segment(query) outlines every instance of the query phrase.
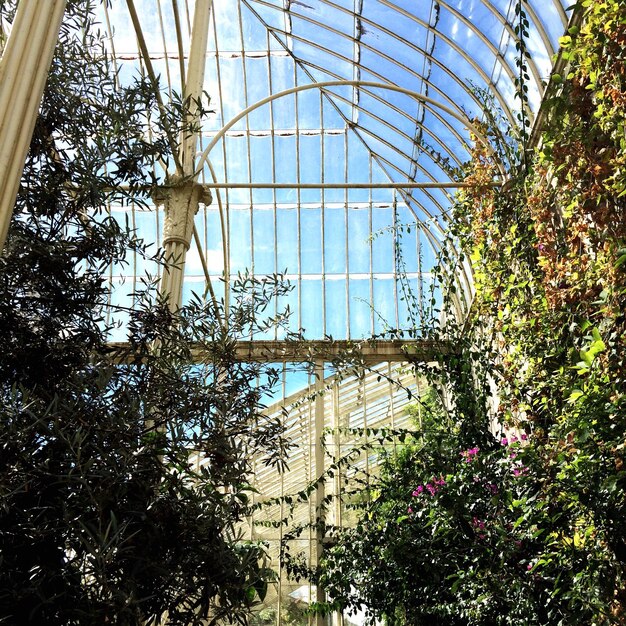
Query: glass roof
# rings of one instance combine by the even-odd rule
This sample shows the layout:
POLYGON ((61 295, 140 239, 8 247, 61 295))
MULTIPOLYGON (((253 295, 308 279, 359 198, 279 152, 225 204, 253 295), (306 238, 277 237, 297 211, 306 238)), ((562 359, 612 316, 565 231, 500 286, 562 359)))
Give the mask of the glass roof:
MULTIPOLYGON (((431 271, 445 228, 445 217, 454 189, 436 187, 455 180, 455 169, 469 158, 469 122, 482 116, 478 90, 487 90, 508 119, 515 124, 518 49, 516 45, 517 0, 205 0, 210 12, 202 90, 210 97, 210 113, 203 121, 198 154, 220 135, 201 166, 199 183, 219 183, 211 205, 201 208, 195 223, 201 245, 189 250, 182 298, 204 290, 205 276, 201 256, 213 278, 249 269, 257 275, 284 271, 296 288, 290 297, 293 331, 304 327, 308 338, 360 338, 422 320, 413 320, 402 295, 408 286, 418 295, 430 291, 431 271), (269 102, 255 108, 224 132, 222 127, 243 111, 268 98, 269 102), (400 241, 408 281, 403 287, 397 253, 400 241), (400 187, 409 183, 429 183, 431 188, 400 187), (350 81, 350 84, 318 87, 319 83, 350 81)), ((120 0, 102 8, 101 19, 123 80, 151 65, 160 80, 164 100, 185 92, 184 80, 190 59, 195 6, 193 0, 120 0), (138 42, 144 42, 149 65, 138 42), (140 19, 133 24, 131 7, 140 19)), ((568 25, 565 0, 535 0, 522 3, 528 19, 529 118, 536 115, 560 36, 568 25)), ((163 226, 160 211, 141 211, 135 207, 114 207, 114 211, 129 212, 144 239, 158 241, 163 226)), ((129 297, 122 270, 115 270, 112 279, 119 304, 129 297)), ((133 267, 133 276, 146 268, 133 267)))

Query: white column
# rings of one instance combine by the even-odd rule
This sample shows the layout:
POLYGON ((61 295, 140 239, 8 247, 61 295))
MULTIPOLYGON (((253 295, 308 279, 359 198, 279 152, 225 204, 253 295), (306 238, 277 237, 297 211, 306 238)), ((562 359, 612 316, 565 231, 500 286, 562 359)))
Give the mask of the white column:
MULTIPOLYGON (((199 203, 210 204, 212 196, 202 186, 194 182, 196 145, 199 133, 186 130, 181 138, 178 157, 183 167, 183 177, 174 176, 168 177, 167 186, 158 190, 154 197, 154 201, 165 206, 165 219, 163 241, 163 246, 165 253, 165 265, 159 291, 167 298, 170 309, 174 311, 180 307, 182 300, 182 291, 186 254, 189 249, 193 232, 194 219, 199 207, 199 203)), ((185 112, 184 127, 199 129, 200 123, 197 108, 193 101, 201 97, 205 71, 209 21, 212 0, 196 0, 189 60, 183 92, 185 98, 190 98, 189 107, 185 112)))
MULTIPOLYGON (((202 90, 206 65, 206 55, 208 43, 208 33, 212 0, 196 0, 188 65, 183 93, 185 97, 192 100, 186 113, 186 125, 199 128, 199 124, 197 107, 192 101, 197 100, 202 97, 202 90)), ((193 175, 194 171, 195 155, 198 132, 191 133, 187 131, 181 142, 181 158, 184 174, 188 176, 193 175)))
POLYGON ((0 62, 0 250, 3 249, 38 111, 62 21, 66 0, 20 0, 13 25, 0 62))
MULTIPOLYGON (((334 461, 337 462, 341 459, 341 437, 340 430, 341 426, 340 413, 340 404, 339 400, 340 394, 340 384, 334 384, 332 392, 333 398, 332 427, 334 431, 334 461)), ((335 485, 334 492, 335 498, 333 516, 333 524, 342 528, 342 500, 341 496, 342 486, 342 469, 338 466, 334 477, 335 485)), ((343 612, 339 611, 334 611, 331 616, 331 622, 332 626, 344 626, 343 612)))
MULTIPOLYGON (((324 436, 325 419, 324 374, 324 360, 316 359, 315 364, 315 403, 314 407, 315 415, 314 431, 315 441, 315 474, 318 479, 325 471, 325 454, 322 443, 324 436)), ((316 514, 320 521, 325 521, 326 516, 323 510, 326 494, 325 481, 319 481, 315 494, 316 514)), ((324 533, 318 528, 316 532, 316 565, 319 565, 323 550, 324 533)), ((323 602, 327 599, 324 590, 317 584, 316 597, 317 602, 323 602)), ((315 626, 326 626, 327 618, 317 615, 315 619, 315 626)))

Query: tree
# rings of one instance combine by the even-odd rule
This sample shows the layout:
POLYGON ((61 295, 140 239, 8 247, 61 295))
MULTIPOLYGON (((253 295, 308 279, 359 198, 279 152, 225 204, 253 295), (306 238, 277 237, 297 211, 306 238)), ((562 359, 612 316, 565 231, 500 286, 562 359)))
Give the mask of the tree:
MULTIPOLYGON (((105 278, 111 263, 123 263, 129 251, 147 256, 147 247, 127 225, 118 223, 106 210, 107 203, 141 199, 155 182, 151 173, 157 158, 167 158, 167 145, 157 130, 151 143, 145 139, 145 126, 156 118, 153 88, 139 77, 132 85, 119 87, 95 24, 90 0, 70 0, 30 149, 7 245, 0 262, 0 622, 14 624, 138 624, 149 623, 186 624, 242 619, 256 596, 262 596, 273 573, 264 566, 264 546, 241 541, 236 525, 247 516, 249 458, 267 451, 267 462, 279 465, 286 446, 279 423, 263 417, 263 405, 278 376, 266 365, 241 363, 236 357, 236 339, 273 322, 260 315, 272 297, 288 289, 277 276, 262 283, 243 275, 233 288, 233 302, 227 314, 222 304, 197 299, 172 315, 149 279, 135 295, 136 307, 130 314, 128 347, 114 352, 107 344, 108 287, 105 278)), ((1 3, 2 18, 11 19, 15 2, 1 3)))

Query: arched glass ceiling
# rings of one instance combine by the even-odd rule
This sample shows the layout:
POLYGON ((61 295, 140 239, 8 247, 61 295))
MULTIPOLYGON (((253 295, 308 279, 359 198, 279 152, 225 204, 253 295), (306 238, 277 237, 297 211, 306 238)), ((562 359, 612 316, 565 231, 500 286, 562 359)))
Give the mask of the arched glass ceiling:
MULTIPOLYGON (((515 122, 518 50, 516 46, 517 0, 208 0, 210 18, 203 89, 210 95, 212 113, 203 121, 199 149, 204 149, 229 120, 259 101, 286 90, 336 80, 389 84, 415 94, 356 84, 309 89, 271 100, 240 120, 216 143, 200 173, 200 183, 221 183, 212 203, 195 218, 201 246, 190 250, 183 292, 203 291, 202 255, 212 276, 249 269, 259 275, 285 270, 296 287, 291 298, 293 329, 305 328, 309 337, 358 338, 421 320, 411 319, 405 296, 408 286, 419 299, 429 291, 430 272, 443 234, 451 190, 439 188, 385 188, 376 185, 450 182, 454 169, 468 158, 467 120, 482 117, 476 90, 488 90, 509 120, 515 122), (402 234, 403 258, 408 282, 402 284, 396 252, 400 237, 393 226, 417 223, 418 227, 402 234), (220 224, 219 205, 224 209, 225 233, 220 224), (345 188, 361 182, 364 188, 345 188)), ((103 9, 102 20, 108 30, 111 50, 120 63, 120 80, 147 67, 137 41, 143 41, 166 98, 183 91, 181 78, 187 71, 195 3, 191 0, 120 0, 103 9), (129 5, 135 6, 140 24, 132 24, 129 5)), ((528 21, 529 117, 536 115, 557 44, 569 20, 565 0, 534 0, 522 3, 528 21)), ((158 241, 162 228, 159 211, 140 212, 131 207, 133 218, 145 238, 158 241)), ((116 297, 123 299, 128 288, 122 288, 116 297)), ((121 271, 112 278, 121 281, 121 271)))

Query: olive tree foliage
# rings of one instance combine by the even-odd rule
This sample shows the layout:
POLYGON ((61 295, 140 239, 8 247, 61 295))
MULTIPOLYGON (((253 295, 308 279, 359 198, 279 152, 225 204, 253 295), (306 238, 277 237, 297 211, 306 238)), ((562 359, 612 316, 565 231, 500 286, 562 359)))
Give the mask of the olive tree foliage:
MULTIPOLYGON (((136 291, 128 329, 128 349, 113 351, 107 344, 109 300, 106 277, 111 265, 122 263, 128 253, 147 255, 147 248, 128 227, 106 213, 107 202, 121 202, 153 184, 154 162, 168 157, 165 137, 157 128, 148 142, 145 128, 158 121, 152 88, 143 79, 119 88, 93 17, 94 7, 86 0, 70 0, 27 160, 6 248, 0 258, 0 623, 19 624, 190 624, 242 621, 257 596, 262 597, 272 574, 264 565, 264 546, 242 541, 236 528, 248 513, 250 458, 267 453, 266 462, 280 465, 286 445, 280 425, 262 415, 263 404, 278 377, 265 365, 240 363, 236 358, 235 339, 267 328, 273 321, 262 317, 269 302, 287 289, 278 277, 261 282, 244 275, 234 286, 231 307, 197 298, 174 315, 160 299, 150 278, 136 291)), ((2 0, 0 14, 5 23, 12 20, 16 2, 2 0)))

